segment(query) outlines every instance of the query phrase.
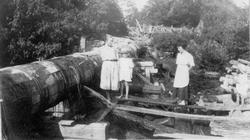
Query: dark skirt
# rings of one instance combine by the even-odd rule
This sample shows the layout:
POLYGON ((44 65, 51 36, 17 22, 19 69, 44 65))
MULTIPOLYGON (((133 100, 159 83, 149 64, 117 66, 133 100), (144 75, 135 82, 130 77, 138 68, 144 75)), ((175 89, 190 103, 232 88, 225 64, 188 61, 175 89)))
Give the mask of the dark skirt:
POLYGON ((179 98, 181 100, 187 100, 185 101, 189 100, 188 87, 187 85, 186 87, 180 88, 175 88, 174 91, 173 97, 175 98, 179 98))

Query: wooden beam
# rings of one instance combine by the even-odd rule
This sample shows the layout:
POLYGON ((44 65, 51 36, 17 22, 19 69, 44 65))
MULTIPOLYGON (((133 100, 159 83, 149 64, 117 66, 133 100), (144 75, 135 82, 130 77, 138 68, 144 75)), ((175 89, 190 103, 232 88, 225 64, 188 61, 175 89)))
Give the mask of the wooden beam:
POLYGON ((154 109, 150 109, 141 107, 137 107, 125 105, 118 105, 114 108, 117 110, 127 111, 141 113, 154 115, 161 116, 171 117, 183 119, 190 120, 199 120, 206 121, 221 120, 225 120, 242 121, 249 122, 250 120, 245 118, 244 119, 240 118, 225 116, 217 116, 199 115, 190 114, 180 113, 173 112, 158 110, 154 109))
POLYGON ((92 89, 86 86, 84 86, 85 89, 91 92, 89 92, 92 96, 96 97, 102 101, 102 104, 103 102, 106 106, 107 104, 107 107, 111 108, 115 105, 112 103, 107 99, 99 93, 92 89))

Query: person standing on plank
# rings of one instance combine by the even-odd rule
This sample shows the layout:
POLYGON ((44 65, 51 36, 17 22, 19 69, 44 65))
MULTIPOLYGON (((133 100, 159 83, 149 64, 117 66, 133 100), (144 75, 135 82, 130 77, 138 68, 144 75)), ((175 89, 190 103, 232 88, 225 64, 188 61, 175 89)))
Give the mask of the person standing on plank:
POLYGON ((120 90, 120 94, 122 94, 117 98, 121 98, 124 94, 123 92, 124 90, 124 86, 125 88, 125 96, 126 100, 128 98, 129 88, 128 82, 132 82, 132 78, 133 70, 134 66, 133 59, 129 57, 129 52, 121 52, 121 57, 119 59, 119 74, 120 88, 121 86, 120 90))
POLYGON ((118 91, 119 89, 119 70, 118 59, 118 55, 117 51, 113 48, 111 46, 112 38, 108 38, 105 45, 101 48, 100 53, 103 63, 102 64, 101 73, 100 88, 106 91, 106 95, 109 100, 110 100, 110 95, 111 91, 118 91))
POLYGON ((174 96, 176 96, 179 100, 179 102, 178 103, 182 105, 187 105, 187 104, 189 97, 188 93, 189 77, 189 72, 192 67, 195 66, 194 60, 192 55, 188 52, 185 50, 186 46, 186 43, 185 45, 181 45, 177 46, 178 50, 178 52, 176 60, 177 68, 175 74, 174 82, 173 87, 175 88, 174 91, 174 96))

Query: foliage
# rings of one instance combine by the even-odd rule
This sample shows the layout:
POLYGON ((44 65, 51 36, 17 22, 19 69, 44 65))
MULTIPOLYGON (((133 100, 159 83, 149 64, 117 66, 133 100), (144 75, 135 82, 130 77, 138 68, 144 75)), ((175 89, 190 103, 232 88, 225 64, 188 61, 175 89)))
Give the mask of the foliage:
POLYGON ((249 29, 248 25, 249 21, 248 16, 248 9, 243 9, 238 7, 230 1, 224 0, 166 0, 152 0, 141 14, 140 21, 145 24, 162 25, 176 27, 184 28, 185 27, 193 27, 195 28, 189 28, 195 32, 169 32, 156 34, 153 35, 152 45, 162 51, 167 51, 174 52, 180 39, 188 42, 192 40, 191 44, 197 44, 188 49, 196 58, 197 64, 199 68, 211 70, 219 70, 231 59, 245 58, 248 53, 249 55, 249 29), (198 29, 198 34, 195 33, 198 29))
POLYGON ((193 33, 191 33, 185 30, 181 30, 178 32, 173 31, 171 32, 161 33, 157 33, 153 34, 152 44, 154 44, 154 48, 163 52, 169 52, 175 56, 176 56, 177 50, 177 46, 180 45, 187 45, 189 41, 190 40, 194 38, 195 34, 193 33))
POLYGON ((151 0, 147 6, 142 12, 139 17, 144 23, 154 25, 161 25, 179 27, 183 26, 194 27, 199 23, 200 12, 199 14, 200 7, 199 3, 194 1, 195 0, 151 0))
POLYGON ((10 58, 10 60, 6 60, 6 64, 21 64, 37 60, 37 58, 48 58, 55 56, 68 54, 73 52, 78 48, 81 35, 90 36, 97 34, 111 33, 118 34, 126 34, 126 26, 124 26, 122 15, 116 3, 112 0, 35 0, 3 0, 2 3, 5 6, 0 8, 2 12, 1 19, 1 30, 2 30, 0 38, 2 43, 1 50, 5 51, 1 57, 10 58), (113 29, 117 27, 122 27, 119 31, 113 29))
POLYGON ((196 43, 193 39, 189 44, 187 48, 188 51, 193 55, 195 59, 196 67, 200 69, 205 69, 211 71, 220 71, 224 70, 224 68, 229 59, 227 49, 217 42, 213 40, 208 40, 203 42, 201 45, 196 43))

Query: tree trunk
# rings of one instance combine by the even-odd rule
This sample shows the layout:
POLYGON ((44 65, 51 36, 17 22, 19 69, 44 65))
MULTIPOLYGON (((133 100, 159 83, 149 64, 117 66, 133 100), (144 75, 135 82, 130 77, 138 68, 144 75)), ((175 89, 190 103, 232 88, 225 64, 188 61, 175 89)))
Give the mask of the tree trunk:
POLYGON ((48 60, 34 62, 29 64, 21 65, 0 69, 0 85, 2 93, 3 105, 3 111, 6 119, 16 121, 20 119, 26 119, 33 114, 38 112, 43 111, 55 105, 70 96, 70 94, 76 94, 79 89, 79 84, 86 85, 93 88, 99 87, 99 80, 102 61, 99 55, 87 55, 87 53, 75 53, 75 54, 53 58, 48 60), (73 93, 74 89, 76 92, 73 93))

